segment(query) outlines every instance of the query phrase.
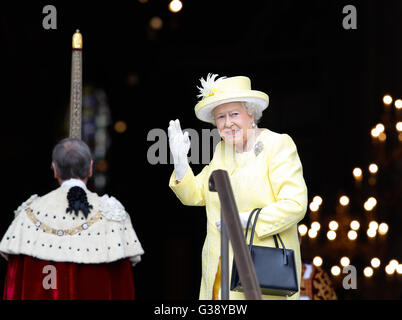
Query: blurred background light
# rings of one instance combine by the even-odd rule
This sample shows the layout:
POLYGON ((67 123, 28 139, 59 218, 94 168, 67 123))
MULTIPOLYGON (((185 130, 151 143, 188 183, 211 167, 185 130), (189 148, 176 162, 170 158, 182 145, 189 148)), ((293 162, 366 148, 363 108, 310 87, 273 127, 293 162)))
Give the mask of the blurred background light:
POLYGON ((319 256, 317 256, 313 258, 313 264, 318 267, 320 267, 323 263, 323 259, 319 256))
POLYGON ((389 94, 385 94, 387 95, 384 95, 383 99, 383 103, 386 105, 390 105, 391 104, 393 100, 391 96, 389 94))
POLYGON ((117 121, 114 126, 115 131, 119 133, 123 133, 127 130, 127 126, 126 122, 122 121, 117 121))
POLYGON ((333 266, 331 269, 331 274, 335 276, 338 276, 341 272, 341 270, 339 266, 333 266))
POLYGON ((396 269, 398 267, 399 263, 396 259, 393 259, 389 261, 389 265, 396 269))
POLYGON ((183 5, 181 1, 179 0, 172 0, 169 4, 169 9, 171 12, 176 13, 180 11, 182 9, 183 5))
POLYGON ((320 230, 321 226, 319 222, 315 221, 311 223, 311 228, 317 231, 318 232, 320 230))
POLYGON ((385 223, 381 223, 378 228, 378 232, 382 235, 383 235, 387 233, 389 228, 387 224, 385 223))
POLYGON ((308 230, 307 226, 303 224, 301 224, 298 226, 298 230, 301 236, 307 235, 306 234, 308 230))
POLYGON ((374 163, 373 163, 369 165, 369 171, 374 174, 377 173, 378 169, 378 166, 374 163))
POLYGON ((373 276, 373 269, 370 267, 366 267, 363 272, 365 277, 369 277, 368 278, 373 276))
POLYGON ((385 128, 383 124, 382 123, 378 123, 376 126, 376 130, 380 133, 384 132, 385 128))
POLYGON ((371 259, 371 266, 374 268, 378 268, 380 266, 380 262, 381 263, 379 258, 375 257, 371 259))
POLYGON ((372 229, 377 230, 378 228, 379 227, 377 222, 375 221, 371 221, 369 224, 369 228, 372 229))
POLYGON ((327 232, 327 238, 331 241, 335 240, 336 236, 336 232, 332 230, 331 230, 327 232))
POLYGON ((387 275, 391 275, 395 273, 395 271, 396 271, 394 267, 388 264, 385 268, 385 271, 387 275))
POLYGON ((350 263, 350 259, 347 257, 342 257, 340 260, 340 264, 344 267, 348 266, 350 263))
POLYGON ((397 269, 396 267, 396 271, 398 274, 402 274, 402 264, 398 264, 397 269))
POLYGON ((378 137, 379 141, 384 142, 385 141, 387 136, 386 135, 384 132, 381 132, 378 137))
POLYGON ((311 238, 316 238, 317 236, 317 231, 313 229, 310 229, 308 232, 308 236, 311 238))
POLYGON ((360 228, 360 224, 357 220, 353 220, 350 224, 351 229, 354 230, 358 230, 360 228))
POLYGON ((350 230, 348 233, 348 238, 353 241, 354 240, 356 240, 357 236, 357 232, 354 230, 350 230))
POLYGON ((376 198, 372 197, 368 198, 364 204, 364 208, 366 211, 370 211, 374 209, 373 208, 377 205, 377 201, 376 198))
POLYGON ((155 16, 151 18, 149 24, 151 28, 155 30, 159 30, 162 29, 163 25, 163 22, 161 18, 157 16, 155 16))
POLYGON ((312 201, 318 204, 319 207, 322 203, 323 201, 323 199, 319 196, 318 195, 314 197, 312 201))
POLYGON ((339 201, 342 206, 346 206, 348 205, 350 200, 349 199, 346 195, 344 195, 340 197, 339 201))
POLYGON ((339 225, 336 221, 331 221, 329 224, 329 229, 335 231, 338 229, 339 225))
POLYGON ((313 212, 314 212, 318 211, 319 207, 319 205, 315 202, 311 202, 309 206, 310 210, 313 212))
POLYGON ((367 231, 367 236, 371 238, 374 238, 376 235, 376 230, 374 229, 369 228, 367 231))
POLYGON ((377 138, 379 136, 380 132, 375 128, 374 127, 371 131, 371 133, 372 137, 377 138))
POLYGON ((402 100, 401 99, 397 99, 396 101, 395 99, 395 106, 397 109, 401 109, 402 107, 402 100))
POLYGON ((360 178, 362 175, 362 171, 359 167, 355 167, 357 168, 354 168, 353 173, 354 177, 356 178, 360 178))

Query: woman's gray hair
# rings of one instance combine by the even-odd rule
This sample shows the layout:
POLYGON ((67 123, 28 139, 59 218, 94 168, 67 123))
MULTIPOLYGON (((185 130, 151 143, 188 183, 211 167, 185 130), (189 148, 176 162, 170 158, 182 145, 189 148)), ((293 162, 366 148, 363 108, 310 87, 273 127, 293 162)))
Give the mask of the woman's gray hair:
MULTIPOLYGON (((262 111, 254 104, 255 103, 242 101, 243 102, 241 102, 246 109, 248 113, 250 116, 254 116, 254 123, 257 125, 262 116, 262 111)), ((211 116, 213 124, 216 126, 215 117, 214 119, 213 109, 211 112, 211 116)))
POLYGON ((256 107, 256 106, 254 103, 250 102, 243 102, 243 106, 247 109, 247 111, 250 116, 254 116, 254 121, 256 125, 262 117, 262 112, 260 108, 256 107))
POLYGON ((58 143, 54 148, 52 154, 52 161, 55 165, 59 177, 63 180, 74 178, 84 179, 88 177, 90 169, 92 157, 91 152, 87 144, 80 139, 72 138, 65 138, 58 143))

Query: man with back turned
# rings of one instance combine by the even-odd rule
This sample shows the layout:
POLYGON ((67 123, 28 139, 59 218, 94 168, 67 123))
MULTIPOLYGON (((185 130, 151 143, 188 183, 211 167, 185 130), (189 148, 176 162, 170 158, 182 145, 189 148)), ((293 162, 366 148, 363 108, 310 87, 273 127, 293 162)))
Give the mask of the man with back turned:
POLYGON ((54 148, 52 155, 52 166, 54 175, 60 186, 44 196, 33 195, 18 207, 13 220, 0 243, 0 254, 8 260, 7 271, 3 298, 7 300, 32 299, 103 299, 134 299, 134 288, 132 267, 141 260, 141 256, 144 252, 132 225, 130 217, 121 203, 113 197, 106 195, 101 197, 87 189, 87 181, 92 175, 93 162, 89 146, 79 139, 69 138, 61 140, 54 148))

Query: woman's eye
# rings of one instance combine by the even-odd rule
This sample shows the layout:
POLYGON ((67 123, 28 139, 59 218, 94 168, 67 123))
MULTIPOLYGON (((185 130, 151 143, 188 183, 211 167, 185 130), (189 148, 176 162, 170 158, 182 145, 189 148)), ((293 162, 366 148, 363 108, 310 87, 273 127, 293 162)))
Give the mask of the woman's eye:
POLYGON ((236 116, 240 114, 238 112, 234 112, 233 114, 232 112, 232 116, 236 116))

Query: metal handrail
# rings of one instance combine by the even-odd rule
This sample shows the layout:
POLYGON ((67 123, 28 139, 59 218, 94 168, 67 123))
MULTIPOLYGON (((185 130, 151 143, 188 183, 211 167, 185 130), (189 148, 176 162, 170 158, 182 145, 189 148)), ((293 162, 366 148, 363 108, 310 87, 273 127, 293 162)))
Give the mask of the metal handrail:
POLYGON ((235 261, 241 283, 247 300, 262 300, 261 291, 248 247, 243 233, 238 211, 234 197, 228 174, 225 170, 216 170, 212 172, 209 181, 209 190, 213 192, 218 192, 221 205, 221 294, 222 300, 229 300, 229 272, 228 249, 228 241, 230 240, 233 249, 235 261))

